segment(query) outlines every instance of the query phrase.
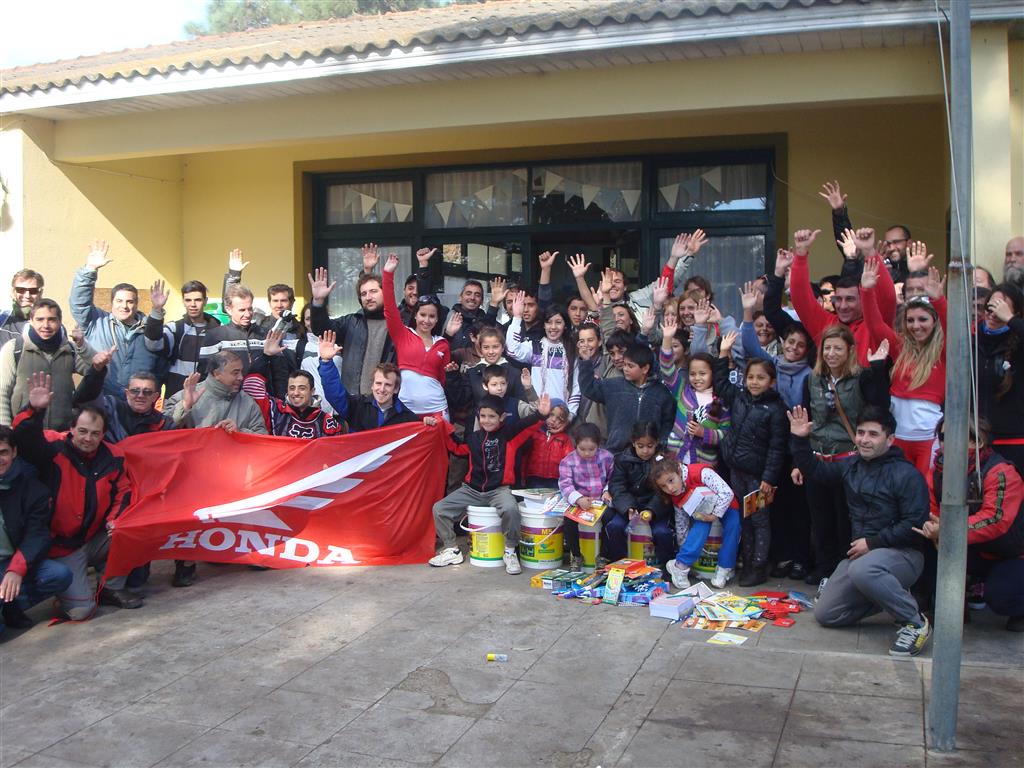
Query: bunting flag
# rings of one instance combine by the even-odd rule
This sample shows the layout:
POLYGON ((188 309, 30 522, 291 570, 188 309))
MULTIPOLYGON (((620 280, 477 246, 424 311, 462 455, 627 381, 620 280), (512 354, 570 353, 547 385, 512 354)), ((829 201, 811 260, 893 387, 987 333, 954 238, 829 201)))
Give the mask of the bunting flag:
POLYGON ((387 221, 389 215, 392 211, 393 206, 392 203, 382 200, 377 200, 377 211, 378 221, 383 222, 387 221))
POLYGON ((481 190, 477 191, 474 196, 489 210, 493 209, 494 185, 490 185, 481 190))
POLYGON ((702 174, 701 178, 709 184, 717 192, 721 193, 722 183, 722 169, 720 165, 702 174))
POLYGON ((443 496, 447 465, 441 429, 416 422, 350 435, 309 440, 226 432, 215 428, 147 433, 121 441, 132 486, 133 504, 114 520, 106 576, 124 575, 150 560, 171 559, 240 563, 278 568, 314 566, 424 563, 433 554, 435 533, 431 509, 433 501, 443 496))
POLYGON ((659 187, 659 191, 666 202, 671 209, 675 209, 677 204, 678 195, 680 184, 678 183, 659 187))
POLYGON ((398 222, 406 222, 412 209, 411 205, 396 203, 394 205, 394 209, 398 222))
POLYGON ((549 171, 545 171, 544 192, 544 196, 550 195, 559 185, 563 181, 563 177, 549 171))
POLYGON ((377 199, 369 195, 360 193, 359 195, 361 203, 362 217, 364 220, 368 218, 370 213, 377 202, 377 199))
POLYGON ((449 221, 453 204, 453 201, 442 201, 435 204, 435 207, 440 215, 445 225, 447 226, 449 221))
POLYGON ((528 177, 527 169, 518 168, 512 170, 512 174, 516 177, 524 181, 527 181, 528 177))
POLYGON ((641 196, 641 191, 639 190, 627 189, 629 190, 622 190, 621 193, 627 208, 631 216, 635 216, 637 207, 641 196))
POLYGON ((694 177, 687 180, 680 185, 685 192, 689 195, 691 199, 695 198, 699 198, 701 186, 701 177, 694 177))

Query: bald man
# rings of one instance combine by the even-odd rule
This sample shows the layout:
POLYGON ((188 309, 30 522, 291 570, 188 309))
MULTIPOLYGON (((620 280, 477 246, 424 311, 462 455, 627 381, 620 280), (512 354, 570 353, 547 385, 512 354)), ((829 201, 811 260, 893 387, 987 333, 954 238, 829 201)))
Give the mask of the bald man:
POLYGON ((1005 257, 1003 278, 1005 282, 1009 282, 1024 290, 1024 236, 1015 236, 1008 241, 1005 248, 1005 257))

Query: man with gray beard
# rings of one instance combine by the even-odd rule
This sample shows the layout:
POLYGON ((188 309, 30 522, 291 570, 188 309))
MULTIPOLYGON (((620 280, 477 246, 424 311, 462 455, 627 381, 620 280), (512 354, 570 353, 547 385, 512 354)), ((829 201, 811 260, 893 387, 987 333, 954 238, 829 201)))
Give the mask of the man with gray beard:
POLYGON ((1012 284, 1024 291, 1024 236, 1015 236, 1008 241, 1005 248, 1005 255, 1003 280, 1012 284))

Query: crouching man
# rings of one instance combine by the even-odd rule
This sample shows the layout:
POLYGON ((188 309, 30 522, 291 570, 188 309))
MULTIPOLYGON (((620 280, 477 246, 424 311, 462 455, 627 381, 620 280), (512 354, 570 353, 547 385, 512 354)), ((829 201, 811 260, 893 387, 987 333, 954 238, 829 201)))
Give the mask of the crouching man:
MULTIPOLYGON (((50 544, 50 556, 70 569, 73 581, 59 596, 66 616, 73 620, 85 620, 95 612, 97 596, 87 577, 88 566, 93 566, 102 575, 110 545, 109 531, 115 518, 129 505, 130 490, 123 457, 117 447, 104 441, 106 417, 100 408, 90 404, 74 410, 69 433, 43 432, 43 421, 52 397, 50 376, 37 372, 30 379, 29 406, 16 416, 13 427, 16 445, 22 458, 35 466, 41 479, 48 485, 54 504, 50 528, 53 538, 50 544)), ((108 579, 98 596, 99 603, 124 608, 140 608, 143 600, 125 589, 125 576, 108 579)))
POLYGON ((17 454, 13 430, 9 427, 0 427, 0 574, 0 602, 3 608, 0 623, 0 638, 4 634, 5 628, 22 629, 30 627, 33 622, 24 614, 29 608, 50 596, 64 592, 72 583, 72 574, 66 565, 46 558, 50 543, 51 502, 48 488, 30 475, 24 463, 14 462, 17 454))

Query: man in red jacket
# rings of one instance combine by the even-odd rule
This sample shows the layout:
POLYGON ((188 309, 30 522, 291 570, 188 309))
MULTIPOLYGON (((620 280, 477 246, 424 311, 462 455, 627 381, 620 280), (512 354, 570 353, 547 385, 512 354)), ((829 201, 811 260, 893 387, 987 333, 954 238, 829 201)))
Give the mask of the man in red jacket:
MULTIPOLYGON (((97 596, 88 579, 87 570, 90 565, 102 574, 110 544, 109 532, 116 517, 129 505, 130 489, 123 456, 117 446, 104 441, 105 413, 92 404, 74 410, 70 432, 63 434, 43 430, 43 417, 52 397, 50 376, 36 372, 30 380, 29 406, 16 416, 13 426, 19 455, 37 468, 41 480, 49 486, 55 504, 51 524, 52 541, 49 556, 67 566, 73 574, 72 584, 60 596, 63 609, 71 620, 86 620, 95 611, 97 596)), ((142 599, 124 589, 125 577, 109 579, 98 595, 99 603, 124 608, 141 608, 142 599)))

